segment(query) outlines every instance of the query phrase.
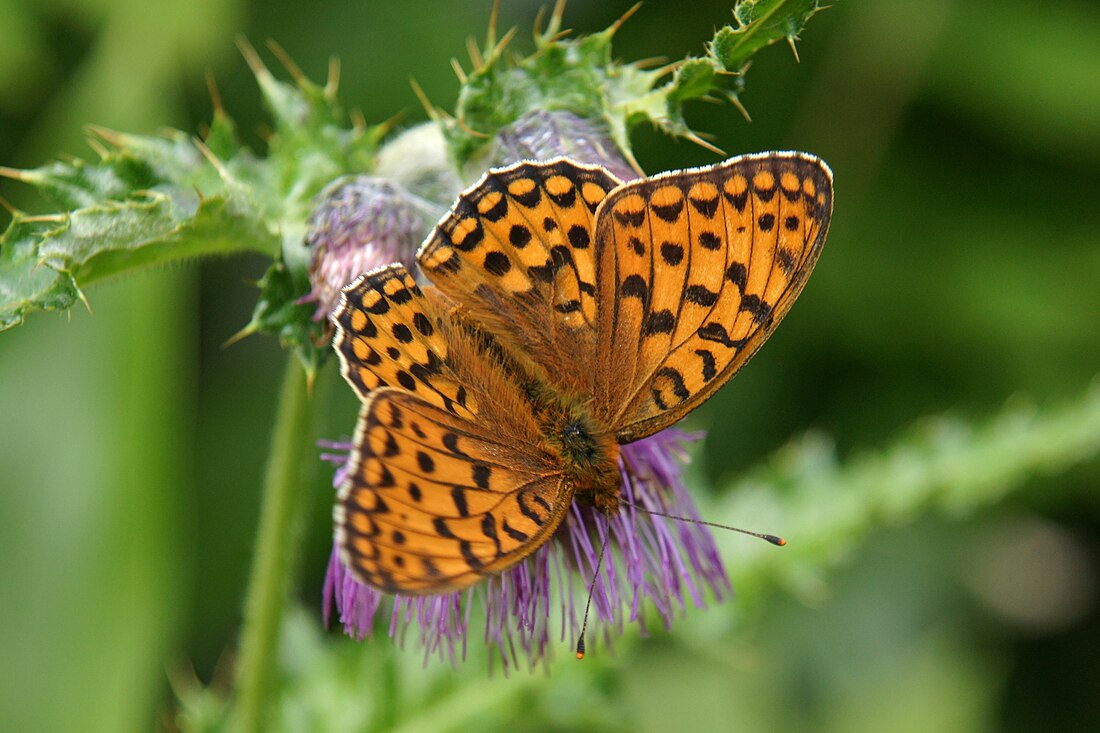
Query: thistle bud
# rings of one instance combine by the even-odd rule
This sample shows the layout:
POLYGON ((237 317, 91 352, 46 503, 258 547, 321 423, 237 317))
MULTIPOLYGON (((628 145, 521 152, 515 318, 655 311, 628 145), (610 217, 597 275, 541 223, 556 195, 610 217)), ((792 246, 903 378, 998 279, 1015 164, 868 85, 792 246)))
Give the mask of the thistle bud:
POLYGON ((564 110, 547 111, 537 110, 524 115, 498 133, 489 149, 488 156, 476 165, 484 169, 510 164, 522 160, 543 160, 563 156, 585 164, 602 166, 622 181, 636 179, 640 174, 627 161, 609 135, 599 124, 564 110))
POLYGON ((306 241, 312 252, 309 273, 312 290, 302 301, 318 303, 313 320, 326 319, 338 303, 341 289, 365 271, 398 261, 412 268, 416 250, 435 220, 436 208, 398 184, 386 179, 367 176, 351 176, 337 179, 318 194, 317 205, 309 220, 306 241))

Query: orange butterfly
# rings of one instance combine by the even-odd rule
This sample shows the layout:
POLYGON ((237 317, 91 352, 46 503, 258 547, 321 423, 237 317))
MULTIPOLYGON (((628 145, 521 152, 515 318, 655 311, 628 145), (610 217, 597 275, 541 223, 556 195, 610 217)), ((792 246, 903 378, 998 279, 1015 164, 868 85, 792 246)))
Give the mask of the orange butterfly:
POLYGON ((832 209, 832 173, 822 161, 804 153, 764 153, 622 183, 606 170, 562 158, 493 169, 457 199, 416 255, 433 286, 419 287, 401 264, 370 271, 345 288, 333 318, 342 373, 363 401, 347 473, 335 509, 336 537, 345 565, 363 583, 391 592, 422 594, 457 590, 515 564, 551 537, 574 499, 611 516, 620 504, 619 447, 668 427, 710 397, 753 356, 793 304, 821 253, 832 209))

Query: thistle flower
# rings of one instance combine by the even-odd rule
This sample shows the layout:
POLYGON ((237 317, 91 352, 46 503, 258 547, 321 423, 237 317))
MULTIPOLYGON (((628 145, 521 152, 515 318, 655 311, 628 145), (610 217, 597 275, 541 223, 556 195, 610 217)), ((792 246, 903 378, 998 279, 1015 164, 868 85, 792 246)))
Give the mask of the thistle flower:
MULTIPOLYGON (((578 592, 576 577, 591 582, 601 549, 610 532, 609 549, 592 586, 591 617, 592 638, 610 642, 633 622, 646 634, 645 606, 652 603, 665 629, 690 605, 705 607, 708 595, 720 601, 731 593, 729 581, 711 534, 703 525, 654 515, 650 511, 694 519, 700 518, 681 477, 686 445, 702 437, 672 428, 622 448, 623 509, 611 519, 575 502, 554 537, 525 560, 470 590, 427 596, 389 595, 357 581, 342 563, 335 547, 331 556, 323 592, 325 623, 329 624, 333 608, 346 634, 359 640, 372 637, 377 620, 388 618, 387 635, 400 642, 413 632, 426 660, 434 656, 454 663, 465 657, 473 607, 480 606, 485 614, 484 641, 492 647, 505 672, 525 664, 532 668, 550 658, 553 642, 570 643, 579 636, 587 596, 578 592)), ((350 443, 326 443, 324 458, 337 466, 333 485, 341 483, 350 443)))
POLYGON ((544 160, 559 156, 565 156, 584 163, 602 166, 622 181, 634 179, 640 174, 625 161, 614 144, 597 124, 568 111, 560 110, 549 111, 537 110, 522 116, 495 136, 488 155, 478 166, 483 169, 510 164, 520 160, 544 160))
POLYGON ((309 220, 306 241, 311 250, 310 281, 314 288, 300 302, 317 302, 314 321, 326 320, 339 300, 340 290, 363 272, 391 262, 401 262, 411 267, 416 248, 438 214, 430 204, 391 180, 366 176, 347 176, 330 183, 317 197, 318 203, 309 220))

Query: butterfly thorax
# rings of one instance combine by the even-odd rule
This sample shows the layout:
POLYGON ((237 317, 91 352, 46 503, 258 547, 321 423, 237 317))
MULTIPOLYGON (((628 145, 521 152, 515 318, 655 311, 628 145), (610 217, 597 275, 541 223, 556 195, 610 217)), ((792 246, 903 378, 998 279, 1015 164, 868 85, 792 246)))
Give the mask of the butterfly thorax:
POLYGON ((622 482, 618 467, 619 447, 612 432, 599 426, 584 410, 580 404, 562 396, 543 398, 539 418, 548 444, 558 452, 564 474, 574 487, 574 498, 582 504, 593 506, 604 514, 611 515, 618 512, 622 482))
MULTIPOLYGON (((586 410, 584 401, 560 392, 550 385, 561 381, 561 373, 552 375, 528 356, 524 350, 511 340, 486 330, 460 306, 451 309, 450 314, 472 338, 477 350, 498 365, 500 373, 507 375, 529 404, 548 446, 556 453, 565 477, 573 487, 575 500, 609 515, 618 513, 622 483, 618 467, 619 444, 613 431, 605 427, 586 410)), ((487 320, 487 315, 481 314, 481 321, 487 320)), ((584 334, 576 334, 578 340, 584 334)))

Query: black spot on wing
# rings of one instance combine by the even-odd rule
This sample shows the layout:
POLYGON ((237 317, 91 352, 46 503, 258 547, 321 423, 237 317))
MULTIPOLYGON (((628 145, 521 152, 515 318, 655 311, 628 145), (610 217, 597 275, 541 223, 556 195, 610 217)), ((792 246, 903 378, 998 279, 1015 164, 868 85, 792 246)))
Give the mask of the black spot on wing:
POLYGON ((745 345, 747 339, 741 339, 735 340, 731 339, 726 329, 720 324, 716 322, 710 322, 699 328, 697 333, 701 339, 715 342, 727 347, 739 350, 745 345))
POLYGON ((693 351, 702 360, 702 369, 701 373, 705 383, 710 381, 717 375, 715 358, 711 352, 705 349, 697 349, 693 351))
POLYGON ((467 456, 467 454, 458 447, 458 436, 454 433, 449 432, 444 434, 442 441, 445 448, 454 455, 463 456, 467 456))
POLYGON ((673 313, 667 309, 651 312, 649 312, 644 329, 644 334, 648 336, 657 334, 672 333, 675 325, 675 317, 673 313))
POLYGON ((731 263, 726 272, 726 277, 732 284, 736 285, 741 292, 744 292, 747 285, 747 271, 744 264, 736 261, 731 263))
POLYGON ((772 307, 767 303, 755 295, 746 295, 742 297, 740 309, 750 313, 756 323, 762 325, 768 320, 772 313, 772 307))
POLYGON ((647 283, 641 275, 633 274, 624 279, 620 286, 620 292, 623 297, 632 297, 640 299, 644 305, 647 301, 648 295, 647 283))
POLYGON ((554 265, 555 272, 566 266, 575 266, 573 256, 571 250, 567 247, 563 245, 556 245, 550 249, 551 259, 554 265))
POLYGON ((707 231, 704 231, 699 234, 698 240, 701 247, 710 251, 715 251, 721 248, 722 244, 722 239, 715 233, 707 231))
POLYGON ((613 212, 615 219, 622 225, 638 228, 645 222, 645 210, 632 211, 620 209, 615 209, 613 212))
POLYGON ((434 329, 430 321, 423 313, 417 312, 414 316, 413 320, 414 326, 418 332, 425 336, 429 337, 433 335, 434 329))
POLYGON ((369 305, 366 302, 362 302, 362 308, 368 312, 377 315, 383 315, 389 312, 391 306, 385 297, 379 297, 375 302, 369 305))
POLYGON ((722 192, 727 201, 740 213, 744 211, 747 204, 748 194, 748 189, 738 194, 733 194, 726 192, 722 192))
POLYGON ((518 542, 523 543, 527 542, 529 539, 529 535, 519 530, 512 528, 508 523, 506 517, 502 522, 502 531, 510 537, 518 542))
POLYGON ((532 233, 526 226, 519 224, 514 224, 509 231, 509 241, 514 248, 521 249, 527 246, 530 242, 532 238, 532 233))
POLYGON ((459 516, 464 517, 470 516, 468 504, 465 495, 465 491, 463 487, 459 486, 453 486, 451 490, 451 497, 459 516))
POLYGON ((709 219, 714 218, 718 206, 719 200, 717 196, 712 199, 703 199, 691 197, 689 199, 694 209, 700 214, 709 219))
POLYGON ((492 540, 495 545, 495 554, 499 557, 503 552, 496 528, 495 520, 492 514, 485 514, 482 519, 481 528, 483 535, 492 540))
POLYGON ((544 525, 550 516, 550 508, 539 496, 529 489, 523 489, 518 492, 516 499, 522 514, 540 527, 544 525), (542 508, 544 513, 540 514, 537 508, 542 508))
POLYGON ((400 385, 405 389, 411 392, 415 392, 417 388, 415 379, 411 374, 403 370, 398 370, 396 374, 396 379, 399 385, 400 385))
POLYGON ((575 204, 577 196, 577 191, 575 186, 571 186, 565 191, 558 194, 553 194, 547 191, 548 197, 558 206, 562 208, 570 208, 575 204))
POLYGON ((433 528, 437 534, 441 537, 449 539, 458 539, 448 527, 445 517, 435 517, 433 520, 433 528))
POLYGON ((665 242, 660 245, 660 250, 663 261, 670 266, 677 266, 683 261, 684 255, 684 250, 682 245, 672 242, 665 242))
POLYGON ((491 475, 491 468, 487 465, 483 463, 474 463, 472 469, 472 477, 475 485, 480 489, 485 490, 489 490, 489 483, 491 475))
POLYGON ((471 570, 477 571, 483 567, 483 562, 473 553, 471 543, 466 540, 461 540, 459 544, 460 551, 465 561, 471 570))
POLYGON ((664 221, 671 223, 675 223, 679 219, 684 207, 684 201, 681 199, 674 203, 666 205, 656 205, 651 202, 650 207, 653 212, 656 216, 664 221))
POLYGON ((688 301, 695 304, 708 307, 714 305, 718 297, 718 293, 710 290, 705 285, 698 284, 688 286, 685 292, 685 296, 688 301))
POLYGON ((503 219, 507 213, 508 205, 506 196, 501 195, 498 201, 490 208, 481 214, 487 220, 494 223, 503 219))
POLYGON ((576 249, 585 249, 589 247, 590 243, 590 235, 588 227, 577 224, 570 227, 568 234, 568 238, 571 245, 576 249))
POLYGON ((402 288, 395 291, 388 296, 391 301, 399 305, 409 303, 412 299, 413 295, 408 288, 402 288))
POLYGON ((528 275, 534 280, 544 283, 550 283, 554 281, 555 277, 556 269, 552 261, 547 261, 542 265, 534 265, 527 268, 528 275))
POLYGON ((666 366, 657 370, 654 374, 651 390, 654 401, 661 410, 668 410, 671 406, 665 400, 658 386, 659 381, 664 380, 668 382, 674 395, 679 399, 678 405, 689 397, 690 393, 687 389, 682 375, 678 370, 666 366))
POLYGON ((778 263, 780 267, 786 275, 790 275, 796 265, 794 255, 790 250, 781 247, 777 249, 776 256, 778 263))
POLYGON ((498 276, 502 276, 511 270, 512 263, 509 257, 502 252, 498 251, 491 251, 486 253, 483 266, 485 270, 491 274, 498 276))

